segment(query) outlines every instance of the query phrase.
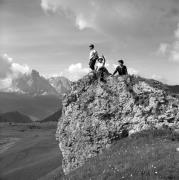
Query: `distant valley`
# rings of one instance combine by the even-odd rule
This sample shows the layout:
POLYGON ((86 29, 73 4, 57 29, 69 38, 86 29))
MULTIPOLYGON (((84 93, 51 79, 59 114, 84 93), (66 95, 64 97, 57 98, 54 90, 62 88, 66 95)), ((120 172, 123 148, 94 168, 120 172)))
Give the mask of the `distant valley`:
POLYGON ((1 92, 0 95, 0 114, 4 113, 17 111, 28 116, 29 117, 33 120, 41 120, 47 117, 57 111, 61 109, 62 103, 61 97, 56 96, 52 95, 40 96, 34 96, 21 94, 11 93, 7 93, 1 92))
POLYGON ((16 111, 14 112, 9 112, 1 114, 0 115, 0 122, 8 122, 23 123, 31 123, 32 121, 29 117, 20 113, 16 111))
POLYGON ((61 113, 62 105, 62 99, 64 94, 70 92, 71 88, 71 82, 67 78, 63 77, 56 77, 46 78, 40 75, 36 70, 32 70, 31 74, 26 74, 13 80, 11 87, 4 89, 0 89, 0 113, 1 117, 1 122, 10 119, 7 121, 13 121, 11 118, 4 118, 5 114, 12 117, 14 113, 14 122, 16 119, 16 115, 19 117, 26 116, 33 121, 38 121, 43 120, 47 121, 52 118, 54 122, 54 117, 56 118, 61 113), (55 112, 55 117, 54 115, 55 112))

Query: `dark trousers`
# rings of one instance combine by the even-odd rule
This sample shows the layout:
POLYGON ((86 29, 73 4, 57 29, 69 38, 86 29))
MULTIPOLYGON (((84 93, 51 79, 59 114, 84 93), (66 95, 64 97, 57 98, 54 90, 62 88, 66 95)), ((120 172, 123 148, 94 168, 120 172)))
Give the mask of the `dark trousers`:
POLYGON ((89 67, 93 70, 95 70, 95 64, 97 59, 91 59, 89 63, 89 67))
POLYGON ((107 76, 109 74, 108 70, 104 67, 102 67, 98 69, 99 75, 99 77, 101 81, 105 81, 104 78, 105 73, 107 76))

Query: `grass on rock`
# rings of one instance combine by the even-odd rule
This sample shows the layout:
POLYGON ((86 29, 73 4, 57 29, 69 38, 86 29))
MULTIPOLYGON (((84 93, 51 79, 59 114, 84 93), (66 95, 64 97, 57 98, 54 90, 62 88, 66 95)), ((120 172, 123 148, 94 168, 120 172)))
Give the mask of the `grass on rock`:
POLYGON ((132 180, 179 180, 179 152, 176 150, 179 146, 179 134, 177 134, 168 129, 166 130, 148 130, 131 136, 115 142, 110 148, 106 150, 98 156, 91 159, 86 162, 85 165, 72 172, 64 178, 66 179, 73 180, 89 180, 87 179, 96 180, 115 180, 119 179, 132 180))

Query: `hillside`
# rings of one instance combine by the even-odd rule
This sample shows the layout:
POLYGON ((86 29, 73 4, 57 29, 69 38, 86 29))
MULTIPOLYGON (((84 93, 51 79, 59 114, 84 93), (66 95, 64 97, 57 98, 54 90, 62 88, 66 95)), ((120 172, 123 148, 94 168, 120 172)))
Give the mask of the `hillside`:
POLYGON ((179 85, 174 85, 176 86, 168 86, 169 89, 172 93, 179 94, 179 85))
POLYGON ((6 122, 21 123, 31 123, 32 121, 29 117, 16 111, 15 112, 11 112, 0 114, 0 122, 6 122))
MULTIPOLYGON (((172 131, 168 129, 164 130, 149 130, 141 132, 115 142, 111 146, 96 157, 89 160, 85 163, 85 165, 77 169, 66 176, 66 179, 77 180, 88 180, 92 179, 97 180, 133 180, 179 180, 179 171, 178 173, 179 166, 179 152, 175 150, 179 145, 179 134, 172 133, 172 131)), ((60 179, 60 175, 57 175, 57 177, 53 179, 54 175, 43 180, 56 180, 60 179)))
POLYGON ((99 82, 97 78, 96 74, 91 73, 89 74, 73 84, 72 91, 63 101, 63 111, 62 118, 59 120, 57 132, 57 137, 59 141, 59 146, 63 156, 63 164, 62 166, 65 174, 69 174, 78 168, 84 165, 86 161, 102 153, 105 149, 110 147, 117 141, 121 139, 146 130, 169 128, 173 130, 179 128, 179 99, 174 97, 165 89, 165 85, 155 80, 149 80, 139 77, 132 76, 116 77, 106 77, 106 83, 99 82))
POLYGON ((34 96, 22 94, 10 93, 0 92, 0 113, 4 113, 8 112, 17 111, 28 116, 33 120, 38 120, 43 119, 47 117, 55 112, 59 109, 60 109, 62 105, 60 97, 51 95, 41 96, 34 96))
POLYGON ((50 122, 58 122, 58 121, 62 114, 62 109, 61 109, 57 111, 51 115, 40 121, 41 123, 50 122))

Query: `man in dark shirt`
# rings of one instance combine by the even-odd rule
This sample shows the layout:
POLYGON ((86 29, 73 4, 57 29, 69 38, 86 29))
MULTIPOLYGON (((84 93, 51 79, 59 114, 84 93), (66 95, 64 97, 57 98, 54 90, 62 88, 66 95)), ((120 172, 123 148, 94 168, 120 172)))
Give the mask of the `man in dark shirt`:
POLYGON ((128 68, 124 65, 124 61, 123 60, 119 60, 118 62, 119 64, 116 68, 116 69, 113 74, 112 76, 114 76, 118 71, 118 73, 120 76, 125 75, 127 75, 128 74, 127 69, 128 68))

